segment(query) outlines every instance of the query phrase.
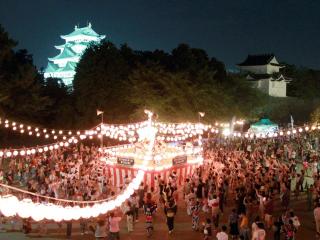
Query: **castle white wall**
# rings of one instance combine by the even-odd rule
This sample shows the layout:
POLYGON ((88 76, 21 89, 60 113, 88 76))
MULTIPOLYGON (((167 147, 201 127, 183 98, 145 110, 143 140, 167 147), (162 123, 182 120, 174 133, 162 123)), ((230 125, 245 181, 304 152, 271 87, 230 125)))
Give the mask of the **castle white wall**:
POLYGON ((286 97, 286 87, 287 83, 283 80, 279 81, 273 81, 269 80, 269 94, 270 96, 279 97, 286 97))
POLYGON ((260 65, 258 66, 239 66, 240 70, 243 72, 250 72, 256 74, 265 74, 267 71, 267 65, 260 65))

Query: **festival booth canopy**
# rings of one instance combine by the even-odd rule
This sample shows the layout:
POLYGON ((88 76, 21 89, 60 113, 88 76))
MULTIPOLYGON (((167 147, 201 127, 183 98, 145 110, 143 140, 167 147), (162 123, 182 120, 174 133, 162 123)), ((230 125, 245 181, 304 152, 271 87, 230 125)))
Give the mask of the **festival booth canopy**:
POLYGON ((248 131, 251 133, 258 134, 266 134, 273 133, 277 132, 279 128, 278 125, 270 121, 269 119, 265 118, 251 125, 248 131))

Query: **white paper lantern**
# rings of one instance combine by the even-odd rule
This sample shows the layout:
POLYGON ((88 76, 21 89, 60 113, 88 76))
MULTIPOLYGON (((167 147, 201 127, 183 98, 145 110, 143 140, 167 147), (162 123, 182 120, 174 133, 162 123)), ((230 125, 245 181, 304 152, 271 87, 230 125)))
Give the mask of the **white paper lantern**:
POLYGON ((30 217, 32 212, 33 212, 33 204, 31 199, 24 199, 19 202, 19 206, 17 210, 17 215, 21 217, 22 218, 28 218, 30 217))
POLYGON ((92 217, 91 212, 92 210, 90 206, 85 206, 87 207, 81 208, 81 217, 84 218, 90 218, 92 217))
POLYGON ((72 215, 72 219, 75 220, 79 220, 81 216, 81 214, 80 207, 78 206, 74 206, 76 207, 73 207, 71 211, 72 215))
POLYGON ((95 204, 92 208, 91 206, 92 211, 91 209, 92 213, 91 211, 91 216, 94 218, 98 217, 101 213, 102 215, 102 211, 101 204, 95 204))
POLYGON ((5 195, 7 196, 3 196, 0 203, 0 210, 4 216, 8 217, 16 215, 16 212, 18 208, 19 203, 18 198, 12 195, 5 195))
POLYGON ((64 208, 63 217, 62 215, 63 220, 67 221, 71 221, 72 219, 72 207, 68 206, 64 208))
POLYGON ((52 207, 51 212, 52 210, 51 215, 50 219, 51 217, 55 222, 59 222, 63 220, 64 208, 60 206, 58 206, 54 205, 56 206, 52 207))
POLYGON ((45 217, 45 212, 43 210, 43 205, 39 203, 35 203, 33 207, 33 210, 31 214, 31 218, 35 221, 42 221, 45 217))

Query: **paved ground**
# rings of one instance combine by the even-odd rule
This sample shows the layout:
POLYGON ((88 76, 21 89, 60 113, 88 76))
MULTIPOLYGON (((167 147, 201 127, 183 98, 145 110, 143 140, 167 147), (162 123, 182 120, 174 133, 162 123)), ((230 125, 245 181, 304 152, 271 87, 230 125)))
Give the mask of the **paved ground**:
MULTIPOLYGON (((155 230, 151 239, 159 240, 172 239, 181 239, 188 240, 203 239, 203 236, 201 232, 195 232, 191 230, 191 220, 189 216, 187 216, 185 207, 183 203, 179 201, 179 205, 178 213, 175 220, 175 231, 169 236, 165 222, 165 217, 161 208, 155 216, 155 225, 154 223, 155 230)), ((315 225, 313 221, 313 216, 312 211, 308 211, 306 196, 304 195, 299 197, 299 199, 292 199, 291 206, 299 217, 302 224, 297 234, 296 240, 304 240, 302 239, 311 240, 316 239, 315 232, 315 225)), ((45 237, 40 237, 35 229, 31 234, 25 235, 18 231, 10 232, 0 233, 0 240, 37 239, 66 239, 65 234, 66 233, 65 224, 60 228, 55 224, 50 224, 47 236, 45 237)), ((125 221, 123 220, 121 224, 121 240, 133 240, 148 239, 146 235, 145 228, 142 215, 140 215, 140 221, 135 224, 134 232, 128 234, 125 227, 125 221)), ((94 239, 93 234, 89 234, 81 236, 78 223, 74 223, 73 226, 72 239, 79 240, 87 240, 94 239)), ((230 212, 230 207, 227 207, 222 219, 222 223, 227 223, 227 217, 230 212)), ((269 230, 267 239, 273 239, 271 230, 270 232, 269 230)), ((276 208, 276 213, 280 214, 280 209, 276 208)), ((9 230, 10 225, 4 226, 9 230)), ((204 216, 202 216, 202 221, 204 220, 204 216)), ((32 226, 36 229, 36 225, 32 226)))

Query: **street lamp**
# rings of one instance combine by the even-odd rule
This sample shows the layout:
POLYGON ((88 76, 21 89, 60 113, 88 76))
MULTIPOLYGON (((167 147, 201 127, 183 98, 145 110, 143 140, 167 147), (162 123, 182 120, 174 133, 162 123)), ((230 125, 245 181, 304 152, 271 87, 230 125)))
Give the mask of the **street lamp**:
POLYGON ((104 112, 100 110, 97 110, 97 116, 101 115, 101 121, 100 128, 101 142, 101 150, 102 152, 103 144, 103 135, 102 131, 103 127, 103 118, 104 112))

